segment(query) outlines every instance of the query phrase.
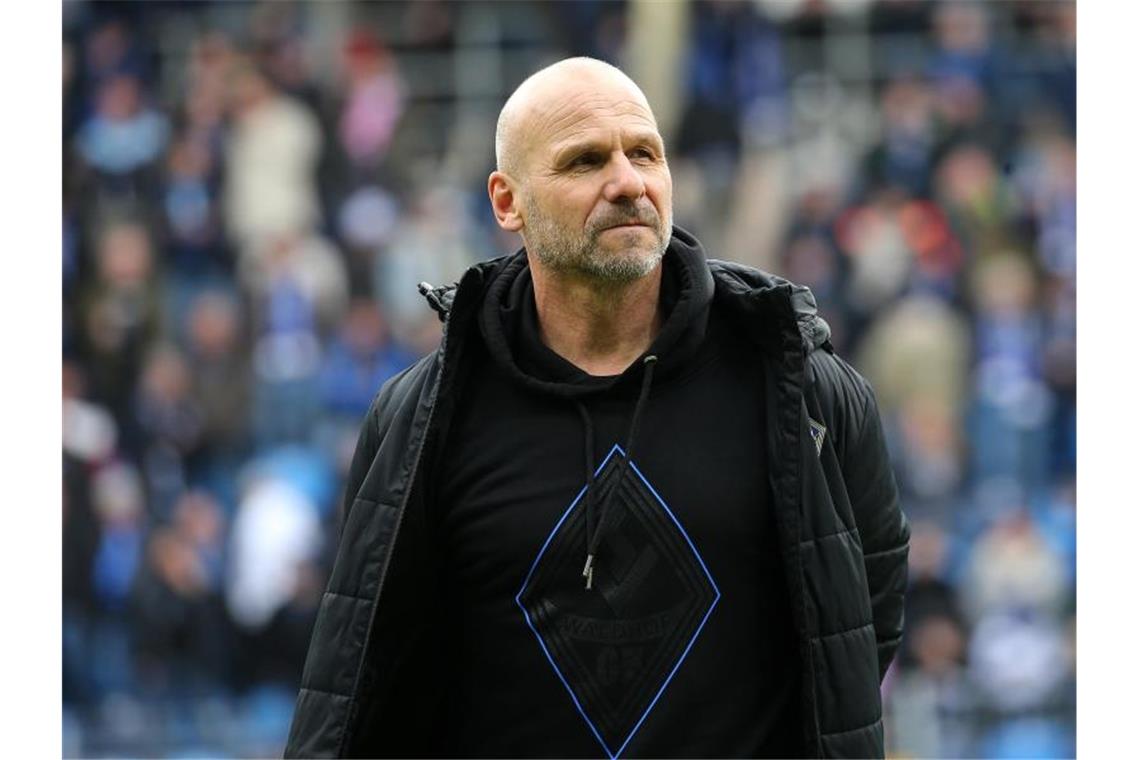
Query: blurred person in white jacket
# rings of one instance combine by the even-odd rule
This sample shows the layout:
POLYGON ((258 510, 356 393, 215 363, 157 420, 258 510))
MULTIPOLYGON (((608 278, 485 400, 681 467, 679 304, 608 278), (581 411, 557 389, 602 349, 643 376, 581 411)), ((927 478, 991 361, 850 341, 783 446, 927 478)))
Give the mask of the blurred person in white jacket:
POLYGON ((230 235, 245 256, 269 239, 308 233, 318 223, 320 210, 315 174, 321 150, 322 136, 317 118, 300 102, 279 92, 267 76, 247 61, 236 64, 229 81, 232 128, 227 147, 225 209, 230 235))
POLYGON ((291 599, 303 563, 313 560, 320 548, 321 530, 318 509, 302 491, 281 478, 262 473, 254 475, 239 505, 231 535, 229 571, 226 577, 226 602, 230 615, 242 628, 255 631, 268 624, 275 613, 291 599))

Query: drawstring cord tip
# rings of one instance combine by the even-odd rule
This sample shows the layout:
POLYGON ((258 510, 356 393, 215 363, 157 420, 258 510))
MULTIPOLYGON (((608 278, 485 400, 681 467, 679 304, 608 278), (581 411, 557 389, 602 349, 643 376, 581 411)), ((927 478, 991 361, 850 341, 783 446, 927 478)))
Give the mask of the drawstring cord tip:
POLYGON ((592 590, 593 566, 594 554, 588 554, 582 573, 582 576, 586 579, 585 586, 586 590, 592 590))

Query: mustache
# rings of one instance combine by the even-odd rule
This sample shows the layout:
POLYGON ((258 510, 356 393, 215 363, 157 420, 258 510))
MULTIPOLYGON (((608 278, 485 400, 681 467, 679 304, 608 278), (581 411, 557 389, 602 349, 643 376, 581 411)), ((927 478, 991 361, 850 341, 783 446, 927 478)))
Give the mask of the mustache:
POLYGON ((591 231, 598 232, 617 226, 632 224, 640 224, 656 229, 660 227, 660 218, 655 208, 651 205, 641 207, 631 206, 615 206, 611 209, 607 210, 590 223, 591 231))

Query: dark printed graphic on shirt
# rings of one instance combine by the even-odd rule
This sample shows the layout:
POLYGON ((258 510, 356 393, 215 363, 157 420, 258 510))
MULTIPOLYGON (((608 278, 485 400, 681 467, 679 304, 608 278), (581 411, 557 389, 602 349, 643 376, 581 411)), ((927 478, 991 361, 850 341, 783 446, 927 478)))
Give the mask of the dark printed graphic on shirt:
POLYGON ((590 729, 611 759, 620 756, 677 672, 721 595, 695 546, 671 510, 633 462, 618 492, 610 496, 625 459, 623 450, 615 445, 596 472, 597 506, 610 499, 608 525, 598 549, 591 589, 586 589, 582 573, 586 552, 585 486, 569 506, 541 548, 516 599, 548 660, 590 729))

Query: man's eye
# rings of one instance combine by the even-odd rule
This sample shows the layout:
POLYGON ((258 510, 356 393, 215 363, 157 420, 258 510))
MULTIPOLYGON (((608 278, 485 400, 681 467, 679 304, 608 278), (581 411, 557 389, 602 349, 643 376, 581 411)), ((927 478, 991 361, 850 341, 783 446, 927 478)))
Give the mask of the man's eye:
POLYGON ((644 148, 637 148, 631 151, 629 155, 632 158, 648 160, 653 160, 655 156, 651 150, 643 147, 644 148))
POLYGON ((600 156, 595 153, 585 153, 574 158, 570 163, 570 167, 578 167, 593 166, 600 162, 600 156))

